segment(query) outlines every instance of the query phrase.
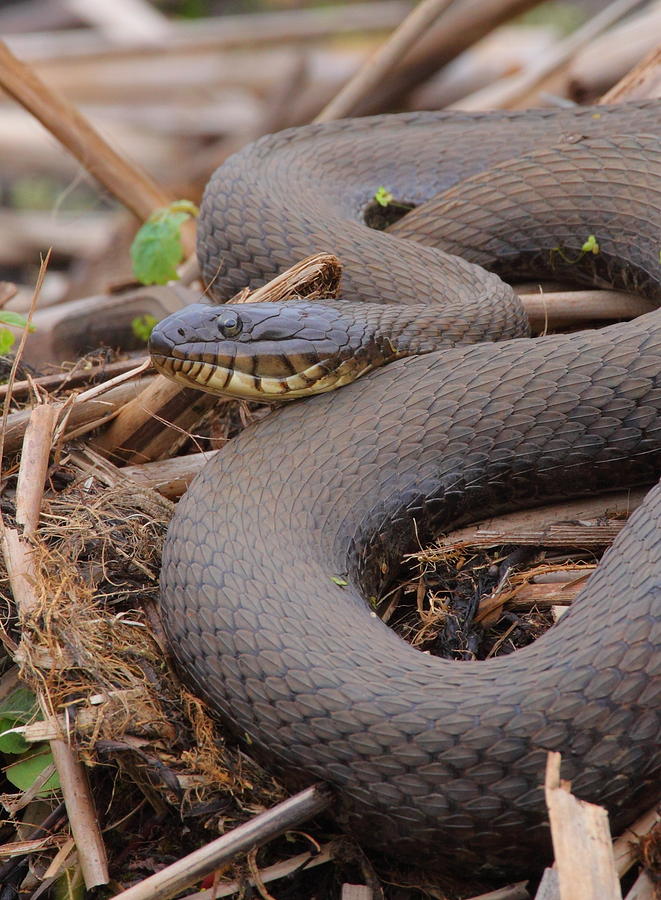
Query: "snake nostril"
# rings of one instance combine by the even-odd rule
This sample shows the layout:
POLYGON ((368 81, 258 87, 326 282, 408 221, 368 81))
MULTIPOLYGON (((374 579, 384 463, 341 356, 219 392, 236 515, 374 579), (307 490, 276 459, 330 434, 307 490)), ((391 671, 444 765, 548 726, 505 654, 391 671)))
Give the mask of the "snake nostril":
POLYGON ((177 330, 178 334, 182 337, 186 337, 185 336, 186 333, 184 328, 183 327, 179 327, 177 330))

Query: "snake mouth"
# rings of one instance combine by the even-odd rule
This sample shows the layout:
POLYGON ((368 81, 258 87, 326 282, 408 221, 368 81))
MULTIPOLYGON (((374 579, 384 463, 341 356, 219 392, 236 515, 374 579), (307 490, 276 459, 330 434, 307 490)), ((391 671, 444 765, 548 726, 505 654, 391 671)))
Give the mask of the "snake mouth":
POLYGON ((365 329, 346 321, 338 308, 298 301, 279 304, 264 303, 211 307, 200 304, 190 306, 170 316, 154 328, 148 345, 154 366, 164 375, 186 386, 221 395, 262 402, 275 402, 295 399, 329 391, 351 382, 380 363, 374 344, 361 344, 365 329))
POLYGON ((270 377, 237 370, 218 363, 195 359, 182 359, 152 352, 152 362, 158 371, 181 384, 211 393, 257 402, 276 402, 304 397, 333 390, 356 379, 363 373, 352 360, 340 362, 335 369, 321 363, 315 363, 300 371, 285 377, 270 377))

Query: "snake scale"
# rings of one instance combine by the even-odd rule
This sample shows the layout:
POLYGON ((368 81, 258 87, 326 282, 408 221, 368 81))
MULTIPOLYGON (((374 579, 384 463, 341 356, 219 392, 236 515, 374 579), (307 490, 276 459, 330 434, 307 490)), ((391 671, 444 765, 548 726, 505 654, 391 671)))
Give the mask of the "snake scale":
POLYGON ((661 102, 495 114, 413 113, 312 126, 262 138, 223 164, 207 186, 199 227, 198 252, 204 276, 222 302, 244 285, 257 286, 311 252, 333 251, 343 263, 343 298, 367 304, 426 305, 450 346, 395 361, 337 391, 283 406, 236 438, 205 467, 179 504, 164 548, 161 607, 174 654, 196 691, 280 773, 336 786, 342 820, 361 840, 418 860, 510 864, 526 850, 549 851, 543 785, 547 750, 562 751, 562 773, 578 796, 608 806, 614 830, 655 802, 661 765, 659 706, 659 637, 661 488, 653 488, 564 618, 533 645, 506 657, 480 662, 451 662, 416 652, 381 623, 363 598, 379 594, 398 570, 402 554, 440 532, 509 509, 626 485, 655 483, 661 473, 661 312, 593 331, 528 339, 517 299, 497 275, 538 273, 630 289, 661 300, 661 102), (384 233, 365 227, 365 212, 380 185, 415 209, 384 233), (584 249, 591 234, 599 246, 584 249))

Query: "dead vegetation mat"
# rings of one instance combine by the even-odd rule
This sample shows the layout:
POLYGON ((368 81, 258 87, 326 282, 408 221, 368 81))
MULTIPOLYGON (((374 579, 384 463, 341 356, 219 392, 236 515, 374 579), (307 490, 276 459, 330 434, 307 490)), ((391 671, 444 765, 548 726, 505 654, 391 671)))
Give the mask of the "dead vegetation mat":
MULTIPOLYGON (((156 492, 127 483, 109 488, 65 448, 63 457, 51 467, 41 517, 35 579, 38 603, 28 616, 17 622, 5 571, 0 573, 4 642, 19 667, 20 679, 42 697, 44 722, 35 724, 45 739, 57 733, 57 719, 88 768, 110 858, 113 893, 141 879, 284 798, 283 788, 228 738, 199 701, 185 689, 171 666, 157 611, 158 577, 162 544, 174 505, 156 492)), ((402 636, 421 649, 454 659, 479 658, 509 652, 530 642, 551 624, 551 616, 532 607, 525 613, 497 614, 487 630, 479 622, 480 596, 506 583, 515 563, 546 565, 539 551, 485 550, 424 551, 409 560, 399 585, 382 600, 380 613, 402 636)), ((480 879, 471 885, 448 879, 441 892, 415 873, 395 869, 392 860, 377 860, 378 878, 361 852, 349 843, 333 850, 337 865, 320 867, 291 882, 279 882, 277 897, 335 896, 342 881, 356 877, 387 885, 384 897, 458 896, 492 886, 480 879)), ((260 866, 313 849, 320 841, 339 837, 330 820, 317 829, 288 836, 260 851, 260 866)), ((222 443, 252 416, 250 410, 227 403, 195 439, 195 446, 222 443)), ((2 509, 8 524, 12 518, 11 476, 2 509)), ((246 876, 241 862, 222 875, 236 880, 246 876)), ((46 852, 31 863, 45 870, 52 856, 46 852)))

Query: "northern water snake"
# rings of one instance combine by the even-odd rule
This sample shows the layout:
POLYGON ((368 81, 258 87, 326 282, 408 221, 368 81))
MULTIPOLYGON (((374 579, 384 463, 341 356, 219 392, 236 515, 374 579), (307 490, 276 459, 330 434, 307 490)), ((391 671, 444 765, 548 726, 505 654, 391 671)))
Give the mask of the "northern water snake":
MULTIPOLYGON (((547 749, 563 752, 563 771, 579 796, 607 805, 617 828, 656 799, 661 762, 658 696, 661 489, 653 490, 567 615, 537 643, 504 659, 455 663, 417 653, 381 624, 362 597, 376 596, 398 567, 402 554, 440 530, 510 508, 627 484, 656 482, 661 472, 661 312, 592 332, 447 349, 394 362, 337 392, 284 407, 234 440, 205 468, 179 504, 165 547, 162 575, 163 613, 175 656, 198 692, 279 770, 337 786, 346 822, 361 839, 412 856, 503 862, 548 842, 542 786, 547 749)), ((660 102, 617 107, 491 115, 406 114, 302 128, 262 139, 221 166, 207 189, 199 231, 199 253, 204 274, 222 300, 247 283, 255 287, 311 251, 337 252, 344 265, 344 296, 373 302, 447 300, 450 333, 460 319, 459 304, 477 308, 478 330, 489 336, 499 303, 480 319, 485 286, 509 305, 509 290, 464 262, 450 263, 435 248, 372 231, 361 221, 376 189, 383 184, 401 201, 426 205, 393 227, 501 271, 537 269, 633 288, 661 298, 660 102), (589 235, 596 235, 599 253, 584 249, 589 235), (503 163, 487 177, 474 174, 503 163)))

